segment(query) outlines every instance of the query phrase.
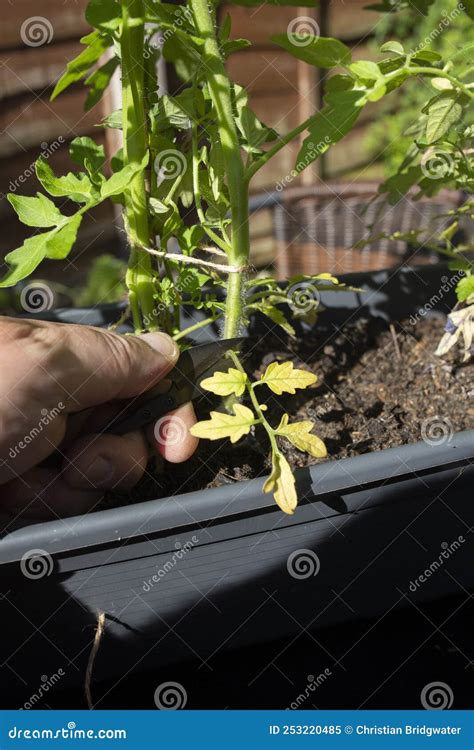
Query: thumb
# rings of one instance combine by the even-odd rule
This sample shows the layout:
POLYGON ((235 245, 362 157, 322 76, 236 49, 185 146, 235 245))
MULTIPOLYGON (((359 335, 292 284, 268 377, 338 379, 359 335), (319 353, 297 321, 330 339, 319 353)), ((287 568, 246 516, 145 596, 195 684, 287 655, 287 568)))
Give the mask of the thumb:
POLYGON ((49 324, 46 335, 50 342, 43 367, 53 381, 61 387, 64 392, 67 413, 76 412, 115 399, 130 398, 148 390, 168 373, 174 366, 179 356, 179 349, 176 343, 164 333, 152 333, 141 336, 121 335, 95 328, 76 325, 60 325, 61 331, 56 330, 59 324, 49 324))

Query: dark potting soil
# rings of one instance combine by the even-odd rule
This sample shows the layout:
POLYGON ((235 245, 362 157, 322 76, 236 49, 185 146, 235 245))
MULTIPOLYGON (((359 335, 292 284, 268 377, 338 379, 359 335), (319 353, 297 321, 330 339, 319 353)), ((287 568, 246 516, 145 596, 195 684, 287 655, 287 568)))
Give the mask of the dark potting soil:
MULTIPOLYGON (((388 327, 378 320, 362 320, 347 326, 324 343, 318 329, 299 340, 285 339, 269 334, 253 344, 246 360, 246 370, 258 378, 272 361, 293 361, 295 366, 304 367, 317 374, 318 382, 310 389, 277 397, 266 389, 258 390, 260 400, 266 390, 267 418, 275 425, 286 410, 292 421, 308 419, 314 422, 313 431, 324 440, 328 453, 327 460, 339 459, 423 440, 436 441, 455 432, 474 428, 474 388, 472 363, 461 364, 459 347, 442 360, 433 354, 443 333, 443 320, 432 318, 420 320, 414 327, 408 320, 388 327)), ((106 506, 131 503, 204 489, 268 474, 271 468, 266 434, 257 427, 257 433, 232 446, 228 440, 215 442, 202 440, 195 455, 184 465, 150 465, 142 482, 126 497, 114 494, 103 501, 106 506)), ((280 440, 281 447, 293 468, 321 462, 302 453, 285 440, 280 440)), ((205 420, 209 412, 208 406, 197 416, 205 420)), ((222 408, 217 400, 214 408, 222 408)))

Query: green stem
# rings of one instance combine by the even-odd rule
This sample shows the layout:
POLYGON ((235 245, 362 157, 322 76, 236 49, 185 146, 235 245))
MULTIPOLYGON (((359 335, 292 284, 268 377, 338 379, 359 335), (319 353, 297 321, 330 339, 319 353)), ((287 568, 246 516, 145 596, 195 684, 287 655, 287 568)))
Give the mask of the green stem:
MULTIPOLYGON (((121 39, 122 71, 123 128, 124 144, 123 148, 124 164, 140 165, 148 152, 145 105, 143 49, 144 39, 144 13, 143 0, 122 0, 122 26, 121 39)), ((143 324, 149 331, 157 330, 154 296, 155 291, 151 258, 141 247, 150 245, 150 235, 148 221, 148 205, 144 171, 138 171, 131 181, 125 195, 125 214, 131 245, 129 264, 126 279, 129 290, 134 327, 138 331, 143 330, 143 324)))
POLYGON ((474 98, 474 92, 470 91, 468 87, 456 78, 442 70, 426 67, 407 67, 408 72, 412 75, 425 75, 438 78, 444 78, 449 81, 458 89, 464 93, 470 98, 474 98))
POLYGON ((221 315, 217 315, 215 316, 211 316, 192 325, 182 330, 178 333, 173 336, 174 340, 177 341, 187 336, 191 333, 216 321, 221 315))
MULTIPOLYGON (((206 70, 207 82, 217 117, 219 135, 226 172, 231 206, 231 225, 232 231, 231 246, 228 251, 229 265, 247 267, 249 260, 250 243, 249 232, 248 181, 242 157, 232 104, 232 96, 231 85, 220 52, 216 36, 214 21, 207 0, 190 0, 198 34, 204 39, 203 52, 203 64, 206 70)), ((226 317, 223 336, 227 338, 237 335, 240 328, 242 313, 244 273, 231 273, 229 279, 227 288, 226 317)))
POLYGON ((275 434, 275 431, 266 419, 254 391, 254 383, 250 382, 246 373, 236 353, 230 350, 228 354, 233 363, 238 370, 246 376, 246 388, 258 417, 258 421, 254 424, 262 424, 268 435, 272 449, 272 453, 279 453, 279 450, 275 434))
POLYGON ((249 180, 274 156, 285 146, 306 129, 307 129, 316 115, 312 115, 299 125, 280 138, 277 143, 249 166, 246 171, 247 179, 249 180))

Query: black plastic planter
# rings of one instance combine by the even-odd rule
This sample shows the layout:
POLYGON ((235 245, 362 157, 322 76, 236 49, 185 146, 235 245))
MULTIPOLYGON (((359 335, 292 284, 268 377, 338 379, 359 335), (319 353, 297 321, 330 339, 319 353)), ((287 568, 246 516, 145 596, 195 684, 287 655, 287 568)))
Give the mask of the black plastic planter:
MULTIPOLYGON (((292 518, 281 513, 270 496, 262 494, 262 479, 63 520, 28 526, 6 533, 0 541, 2 704, 23 705, 47 677, 60 673, 60 688, 82 683, 99 610, 106 613, 106 631, 95 662, 94 680, 190 659, 211 663, 218 652, 296 633, 300 630, 373 615, 413 601, 426 600, 472 588, 473 574, 465 541, 474 516, 469 490, 473 480, 474 432, 463 432, 438 445, 419 443, 298 470, 299 507, 292 518)), ((417 313, 429 301, 430 314, 446 313, 452 303, 443 267, 359 275, 348 280, 367 289, 365 294, 347 293, 322 295, 327 310, 319 321, 322 342, 347 320, 371 314, 389 320, 417 313)), ((106 307, 100 311, 59 313, 59 318, 101 325, 113 311, 106 307)))

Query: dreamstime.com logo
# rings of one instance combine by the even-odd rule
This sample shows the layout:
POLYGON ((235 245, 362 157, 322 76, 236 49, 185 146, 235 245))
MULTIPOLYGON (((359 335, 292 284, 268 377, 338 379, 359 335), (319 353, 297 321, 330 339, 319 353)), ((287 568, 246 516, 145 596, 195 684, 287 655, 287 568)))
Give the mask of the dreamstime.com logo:
POLYGON ((51 575, 54 565, 51 555, 46 551, 42 549, 33 549, 26 552, 22 557, 20 563, 20 570, 25 577, 31 580, 37 580, 51 575))
MULTIPOLYGON (((27 182, 30 177, 35 177, 36 173, 35 166, 37 159, 31 162, 23 172, 23 173, 9 183, 8 188, 9 192, 14 193, 17 191, 20 186, 27 182)), ((41 143, 40 147, 41 149, 40 158, 46 160, 60 148, 65 143, 65 139, 59 135, 57 139, 49 144, 45 141, 41 143)))
POLYGON ((184 174, 187 168, 187 162, 186 158, 182 153, 175 149, 165 149, 157 155, 154 161, 154 168, 158 178, 158 184, 160 184, 166 180, 173 180, 184 174))
POLYGON ((127 730, 123 729, 79 729, 74 721, 69 721, 67 726, 59 729, 38 728, 31 728, 25 729, 14 726, 8 730, 8 738, 14 740, 49 740, 74 739, 82 740, 86 739, 99 740, 123 740, 127 739, 127 730))
POLYGON ((21 39, 24 44, 31 47, 39 47, 45 44, 49 44, 53 39, 54 34, 52 24, 47 18, 39 16, 34 16, 26 19, 21 25, 20 34, 21 39))
POLYGON ((450 686, 443 682, 431 682, 423 687, 420 696, 420 700, 423 707, 427 710, 443 710, 450 709, 454 700, 454 693, 450 686))
POLYGON ((187 693, 185 689, 180 683, 174 682, 166 682, 159 685, 156 689, 154 695, 154 702, 158 709, 163 710, 175 710, 184 709, 187 703, 187 693))
POLYGON ((309 313, 311 310, 315 310, 319 307, 320 301, 320 295, 318 289, 310 283, 304 282, 297 282, 288 289, 286 294, 289 308, 297 315, 309 313))
POLYGON ((302 47, 310 45, 314 39, 320 38, 320 29, 318 24, 314 18, 309 16, 299 16, 291 20, 287 27, 287 35, 293 46, 302 47))
POLYGON ((300 580, 314 577, 319 573, 320 567, 320 559, 314 551, 307 549, 299 549, 294 551, 288 556, 287 563, 287 569, 289 574, 294 578, 300 580))
POLYGON ((35 313, 42 312, 52 309, 54 302, 54 294, 51 288, 46 284, 42 282, 33 282, 27 285, 21 290, 20 297, 20 305, 26 312, 35 313))
POLYGON ((451 441, 454 433, 454 428, 449 418, 437 416, 430 417, 424 420, 421 425, 421 435, 423 442, 431 446, 438 446, 451 441))

